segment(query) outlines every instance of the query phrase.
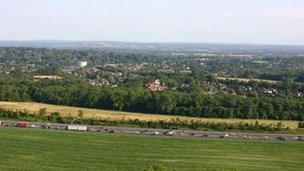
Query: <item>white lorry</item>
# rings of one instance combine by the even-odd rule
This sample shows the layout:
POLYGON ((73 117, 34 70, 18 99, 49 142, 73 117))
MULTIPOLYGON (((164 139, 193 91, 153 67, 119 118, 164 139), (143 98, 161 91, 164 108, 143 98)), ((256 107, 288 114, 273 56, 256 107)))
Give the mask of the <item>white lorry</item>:
POLYGON ((86 131, 87 130, 87 126, 81 125, 68 125, 67 128, 67 130, 82 131, 86 131))

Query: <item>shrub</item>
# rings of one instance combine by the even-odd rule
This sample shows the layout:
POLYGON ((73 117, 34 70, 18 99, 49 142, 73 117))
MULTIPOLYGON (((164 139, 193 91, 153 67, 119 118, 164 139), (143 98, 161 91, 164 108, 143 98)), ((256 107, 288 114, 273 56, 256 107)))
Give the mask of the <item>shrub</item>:
POLYGON ((150 166, 144 171, 168 171, 171 170, 166 167, 160 164, 154 166, 150 166))
POLYGON ((300 121, 298 125, 298 128, 304 128, 304 121, 300 121))

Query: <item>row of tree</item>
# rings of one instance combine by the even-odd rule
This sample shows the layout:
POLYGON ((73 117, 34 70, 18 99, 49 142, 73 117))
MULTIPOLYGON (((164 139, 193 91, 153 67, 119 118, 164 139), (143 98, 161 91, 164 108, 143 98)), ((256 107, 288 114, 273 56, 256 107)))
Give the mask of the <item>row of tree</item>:
POLYGON ((275 98, 257 97, 246 97, 235 95, 229 95, 222 93, 211 95, 206 94, 200 91, 187 93, 181 92, 168 91, 156 92, 147 90, 140 88, 116 88, 100 86, 93 86, 84 81, 73 79, 68 79, 53 81, 36 81, 27 79, 9 78, 0 78, 0 100, 5 101, 31 101, 38 102, 61 105, 75 106, 92 108, 109 109, 133 112, 152 113, 176 115, 217 118, 235 118, 258 119, 304 120, 304 102, 300 99, 275 98))
POLYGON ((259 124, 257 120, 254 124, 251 124, 242 122, 236 123, 229 123, 221 122, 223 123, 218 123, 199 121, 190 121, 174 119, 170 121, 142 121, 137 119, 119 120, 97 119, 90 119, 79 117, 75 117, 69 116, 65 117, 61 116, 58 112, 51 113, 50 115, 44 115, 45 109, 41 109, 38 114, 31 114, 25 111, 13 111, 2 109, 0 109, 0 118, 30 121, 39 121, 57 123, 65 123, 69 124, 73 123, 94 125, 121 126, 139 127, 146 128, 179 129, 206 130, 211 130, 226 131, 231 130, 252 131, 275 132, 284 131, 288 131, 288 129, 282 127, 281 121, 276 124, 259 124))

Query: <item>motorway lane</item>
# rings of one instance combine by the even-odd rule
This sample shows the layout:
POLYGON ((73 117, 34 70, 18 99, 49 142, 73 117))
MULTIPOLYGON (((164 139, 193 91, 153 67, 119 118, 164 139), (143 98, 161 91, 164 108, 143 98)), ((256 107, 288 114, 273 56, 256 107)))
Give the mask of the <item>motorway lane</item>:
MULTIPOLYGON (((227 132, 205 131, 181 130, 171 130, 161 129, 141 128, 119 127, 104 126, 88 125, 82 125, 87 127, 87 131, 94 132, 113 133, 136 134, 142 135, 165 136, 169 136, 192 137, 213 138, 236 139, 241 139, 264 140, 270 140, 303 141, 304 143, 304 134, 299 135, 287 134, 280 134, 258 133, 234 132, 227 132)), ((28 128, 50 129, 61 130, 67 130, 67 126, 71 124, 50 123, 28 122, 28 128)), ((6 120, 2 120, 2 126, 11 126, 16 127, 19 121, 6 120)))

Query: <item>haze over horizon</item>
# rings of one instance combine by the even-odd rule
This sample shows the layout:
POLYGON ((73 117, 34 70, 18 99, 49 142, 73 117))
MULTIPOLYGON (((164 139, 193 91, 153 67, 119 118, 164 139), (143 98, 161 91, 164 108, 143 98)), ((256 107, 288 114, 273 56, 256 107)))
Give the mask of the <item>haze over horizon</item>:
POLYGON ((128 0, 130 1, 116 0, 109 1, 101 0, 75 0, 71 1, 67 0, 12 0, 8 1, 0 1, 0 20, 2 21, 0 29, 0 40, 38 40, 103 41, 144 42, 197 42, 230 43, 269 44, 304 45, 304 1, 298 0, 270 0, 266 1, 258 0, 219 0, 215 2, 211 0, 165 0, 167 1, 157 0, 152 1, 144 0, 128 0))

